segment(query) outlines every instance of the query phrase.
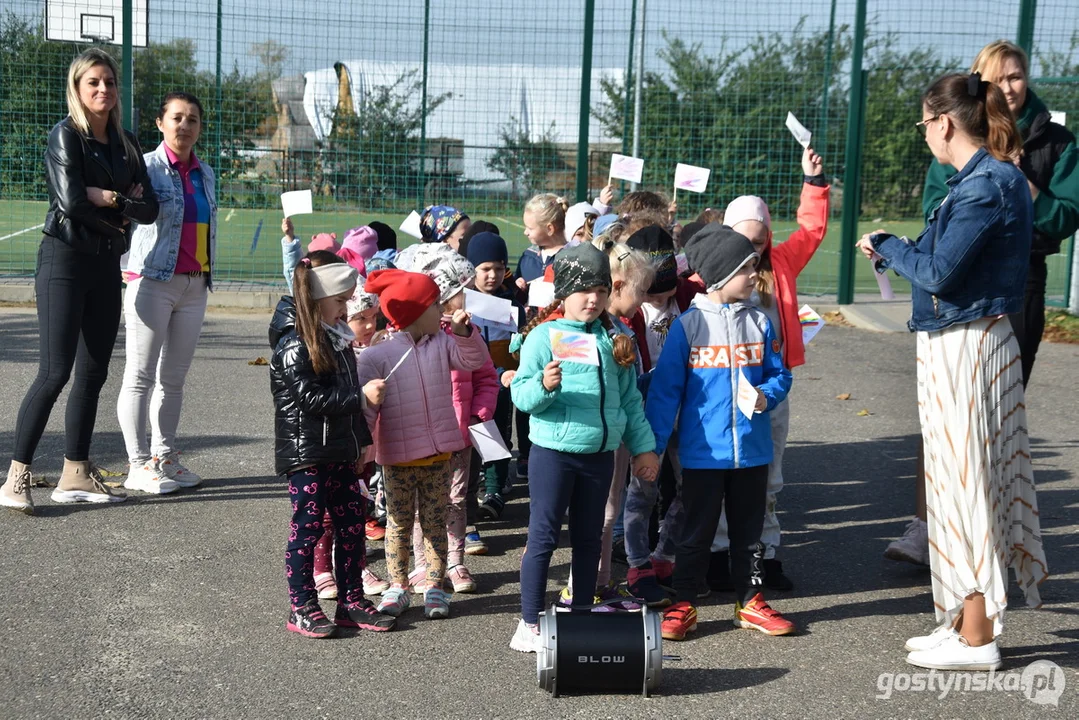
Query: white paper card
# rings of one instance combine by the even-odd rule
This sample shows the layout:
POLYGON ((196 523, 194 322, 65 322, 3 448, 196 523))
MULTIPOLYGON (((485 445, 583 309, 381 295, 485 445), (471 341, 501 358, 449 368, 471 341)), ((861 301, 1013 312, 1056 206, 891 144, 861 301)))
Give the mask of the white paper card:
POLYGON ((874 253, 872 259, 874 271, 874 275, 879 288, 882 299, 887 300, 895 300, 895 295, 886 270, 882 272, 876 272, 876 261, 883 259, 878 254, 874 253))
POLYGON ((532 307, 545 307, 554 301, 554 287, 553 283, 544 281, 540 279, 536 279, 529 283, 528 296, 528 305, 532 307))
POLYGON ((803 345, 808 344, 820 331, 826 324, 822 317, 807 304, 804 304, 799 311, 799 318, 803 339, 803 345))
POLYGON ((710 174, 710 169, 679 163, 676 166, 675 180, 674 183, 676 189, 686 190, 698 193, 705 192, 710 174))
POLYGON ((399 227, 400 230, 413 237, 418 239, 422 239, 422 234, 420 228, 420 216, 416 211, 412 211, 404 220, 399 227))
POLYGON ((501 434, 493 419, 482 423, 470 426, 469 431, 474 447, 480 455, 483 462, 487 463, 512 457, 504 442, 501 434))
POLYGON ((752 419, 757 401, 758 395, 758 391, 749 381, 745 376, 743 371, 739 369, 737 404, 738 408, 747 418, 752 419))
POLYGON ((798 143, 804 148, 809 148, 811 137, 810 131, 803 126, 791 112, 788 112, 786 120, 786 126, 790 131, 798 143))
POLYGON ((515 310, 512 301, 465 288, 465 310, 475 316, 497 323, 517 327, 515 310))
POLYGON ((1050 114, 1051 123, 1052 122, 1065 127, 1066 123, 1067 115, 1065 111, 1052 111, 1051 109, 1050 114))
POLYGON ((599 366, 598 349, 596 336, 590 333, 569 331, 551 328, 550 333, 551 350, 553 359, 565 362, 573 362, 595 366, 599 366))
POLYGON ((300 214, 313 214, 313 203, 311 190, 301 190, 282 193, 281 198, 282 206, 285 218, 300 214))
POLYGON ((634 183, 641 183, 643 174, 644 160, 639 158, 617 154, 612 154, 611 165, 609 176, 613 179, 619 179, 634 183))

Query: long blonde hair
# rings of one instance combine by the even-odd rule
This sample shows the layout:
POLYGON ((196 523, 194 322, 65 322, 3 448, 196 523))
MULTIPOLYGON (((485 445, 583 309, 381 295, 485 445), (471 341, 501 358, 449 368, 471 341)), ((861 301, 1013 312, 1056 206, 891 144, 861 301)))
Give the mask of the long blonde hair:
POLYGON ((1022 70, 1025 78, 1029 79, 1029 60, 1024 50, 1014 43, 1004 40, 998 40, 983 47, 976 57, 971 67, 971 72, 980 73, 987 81, 995 83, 1000 79, 1000 67, 1007 58, 1011 57, 1016 59, 1022 70))
POLYGON ((612 276, 618 276, 629 285, 640 289, 642 293, 646 292, 653 282, 655 271, 651 261, 647 255, 624 244, 597 239, 592 241, 593 245, 605 253, 608 257, 612 276))
MULTIPOLYGON (((73 123, 85 136, 93 136, 86 110, 79 97, 78 85, 84 74, 94 66, 105 66, 111 71, 118 88, 119 84, 119 69, 112 57, 99 48, 91 48, 82 52, 72 62, 67 73, 66 96, 68 111, 73 123)), ((119 98, 109 113, 108 123, 115 129, 123 144, 129 162, 134 167, 138 165, 137 149, 128 137, 122 124, 119 98)))

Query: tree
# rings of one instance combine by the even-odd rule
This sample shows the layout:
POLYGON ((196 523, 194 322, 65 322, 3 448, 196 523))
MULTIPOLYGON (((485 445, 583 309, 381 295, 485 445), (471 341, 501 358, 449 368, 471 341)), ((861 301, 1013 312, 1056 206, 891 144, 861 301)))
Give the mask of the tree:
POLYGON ((500 146, 486 162, 488 168, 505 176, 511 183, 513 196, 528 195, 549 185, 546 180, 549 173, 568 170, 569 166, 555 144, 556 137, 554 121, 536 140, 532 139, 529 132, 516 117, 511 116, 509 121, 498 128, 500 146))
MULTIPOLYGON (((335 108, 332 130, 325 144, 323 157, 323 176, 330 182, 335 197, 340 200, 359 201, 372 205, 393 197, 414 194, 420 181, 420 132, 425 114, 418 98, 422 92, 422 84, 417 71, 402 72, 390 85, 375 86, 363 97, 354 114, 339 106, 335 108)), ((428 99, 426 114, 429 118, 452 94, 447 93, 428 99)))

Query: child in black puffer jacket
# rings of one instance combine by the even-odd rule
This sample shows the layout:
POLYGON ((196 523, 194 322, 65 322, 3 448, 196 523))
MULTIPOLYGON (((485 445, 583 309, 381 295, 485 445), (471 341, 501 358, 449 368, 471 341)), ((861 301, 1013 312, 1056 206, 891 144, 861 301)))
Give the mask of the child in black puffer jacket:
POLYGON ((360 388, 352 346, 353 335, 347 324, 347 303, 356 286, 357 272, 331 252, 315 251, 296 265, 294 277, 295 298, 283 297, 270 324, 269 340, 274 349, 270 367, 271 388, 275 405, 275 472, 287 476, 293 511, 285 560, 291 606, 287 629, 308 637, 321 638, 332 636, 338 625, 380 631, 393 629, 395 618, 378 613, 372 603, 364 597, 361 576, 365 561, 365 490, 355 468, 371 438, 362 412, 367 403, 380 404, 384 394, 384 380, 375 379, 360 388), (338 601, 334 623, 320 610, 313 575, 314 549, 322 535, 325 512, 333 518, 338 601))

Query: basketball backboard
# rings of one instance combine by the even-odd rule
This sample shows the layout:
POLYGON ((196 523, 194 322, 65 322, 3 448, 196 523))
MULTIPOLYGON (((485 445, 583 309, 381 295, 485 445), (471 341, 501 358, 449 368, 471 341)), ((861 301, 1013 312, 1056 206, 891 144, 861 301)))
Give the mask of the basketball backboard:
MULTIPOLYGON (((51 40, 86 43, 97 42, 119 45, 123 43, 123 0, 45 0, 45 19, 46 39, 51 40)), ((133 0, 133 46, 146 47, 148 32, 147 0, 133 0)))

